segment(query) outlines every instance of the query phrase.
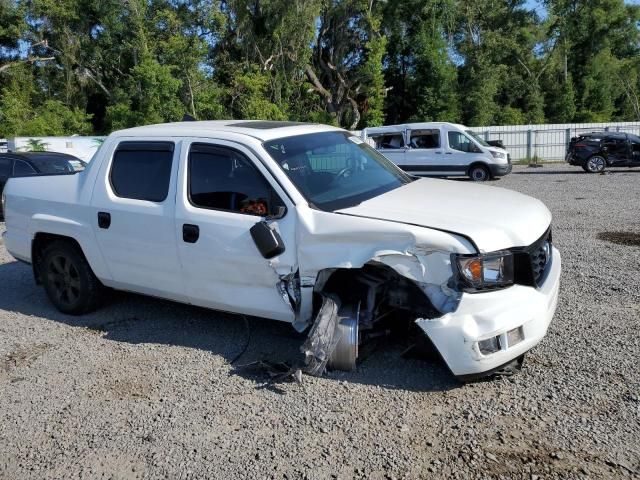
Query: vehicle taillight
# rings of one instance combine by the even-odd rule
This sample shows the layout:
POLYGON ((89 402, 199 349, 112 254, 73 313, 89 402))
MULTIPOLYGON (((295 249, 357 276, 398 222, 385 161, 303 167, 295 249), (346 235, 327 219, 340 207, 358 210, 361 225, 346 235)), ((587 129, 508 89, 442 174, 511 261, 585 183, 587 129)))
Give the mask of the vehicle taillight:
POLYGON ((575 143, 574 148, 583 148, 587 146, 588 145, 582 144, 576 144, 575 143))

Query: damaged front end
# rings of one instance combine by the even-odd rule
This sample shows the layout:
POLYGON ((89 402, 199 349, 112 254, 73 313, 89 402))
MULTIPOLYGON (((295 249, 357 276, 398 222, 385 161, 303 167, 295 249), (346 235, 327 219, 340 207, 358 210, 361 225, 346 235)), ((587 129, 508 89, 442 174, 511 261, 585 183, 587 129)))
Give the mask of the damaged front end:
POLYGON ((314 301, 317 312, 301 351, 305 354, 306 372, 313 375, 321 375, 326 369, 351 370, 355 368, 360 344, 387 334, 404 319, 404 326, 416 319, 437 318, 456 309, 461 295, 454 287, 449 254, 441 251, 416 250, 411 252, 385 251, 379 252, 360 268, 333 268, 319 272, 314 288, 314 301))

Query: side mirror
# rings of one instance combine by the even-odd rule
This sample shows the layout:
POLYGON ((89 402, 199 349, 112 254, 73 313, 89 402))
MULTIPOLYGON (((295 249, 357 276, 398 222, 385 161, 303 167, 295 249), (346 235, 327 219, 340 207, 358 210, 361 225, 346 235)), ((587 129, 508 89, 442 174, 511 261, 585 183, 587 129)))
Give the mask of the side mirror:
POLYGON ((250 232, 252 238, 258 249, 264 258, 269 259, 281 254, 285 251, 285 246, 281 237, 277 231, 269 226, 266 222, 262 221, 251 227, 250 232))

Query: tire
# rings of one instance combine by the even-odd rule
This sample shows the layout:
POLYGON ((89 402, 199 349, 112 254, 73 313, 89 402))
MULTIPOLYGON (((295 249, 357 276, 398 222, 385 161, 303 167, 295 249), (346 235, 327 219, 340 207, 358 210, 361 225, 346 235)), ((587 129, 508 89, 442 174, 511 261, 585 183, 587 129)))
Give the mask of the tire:
POLYGON ((490 180, 491 176, 488 168, 483 165, 475 165, 470 168, 468 176, 472 179, 471 180, 478 182, 482 182, 490 180))
POLYGON ((48 297, 59 311, 66 314, 79 315, 93 310, 97 307, 102 287, 80 249, 69 241, 62 240, 53 242, 45 249, 40 266, 41 277, 48 297))
POLYGON ((606 159, 600 155, 594 155, 588 159, 585 164, 586 171, 589 173, 600 173, 606 170, 606 159))

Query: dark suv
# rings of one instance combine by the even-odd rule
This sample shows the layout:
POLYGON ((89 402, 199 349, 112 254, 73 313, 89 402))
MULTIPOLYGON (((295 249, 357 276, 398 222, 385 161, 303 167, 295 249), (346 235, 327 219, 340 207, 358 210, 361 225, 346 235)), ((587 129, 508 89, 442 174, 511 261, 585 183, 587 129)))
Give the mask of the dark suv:
POLYGON ((86 164, 85 162, 73 156, 67 154, 51 152, 22 152, 18 153, 0 153, 0 219, 3 219, 3 213, 1 195, 7 180, 12 177, 33 175, 72 174, 85 168, 86 164))
POLYGON ((593 173, 603 172, 607 167, 635 167, 640 166, 640 137, 632 134, 607 132, 595 132, 578 136, 571 139, 565 160, 570 164, 581 166, 586 172, 593 173))

